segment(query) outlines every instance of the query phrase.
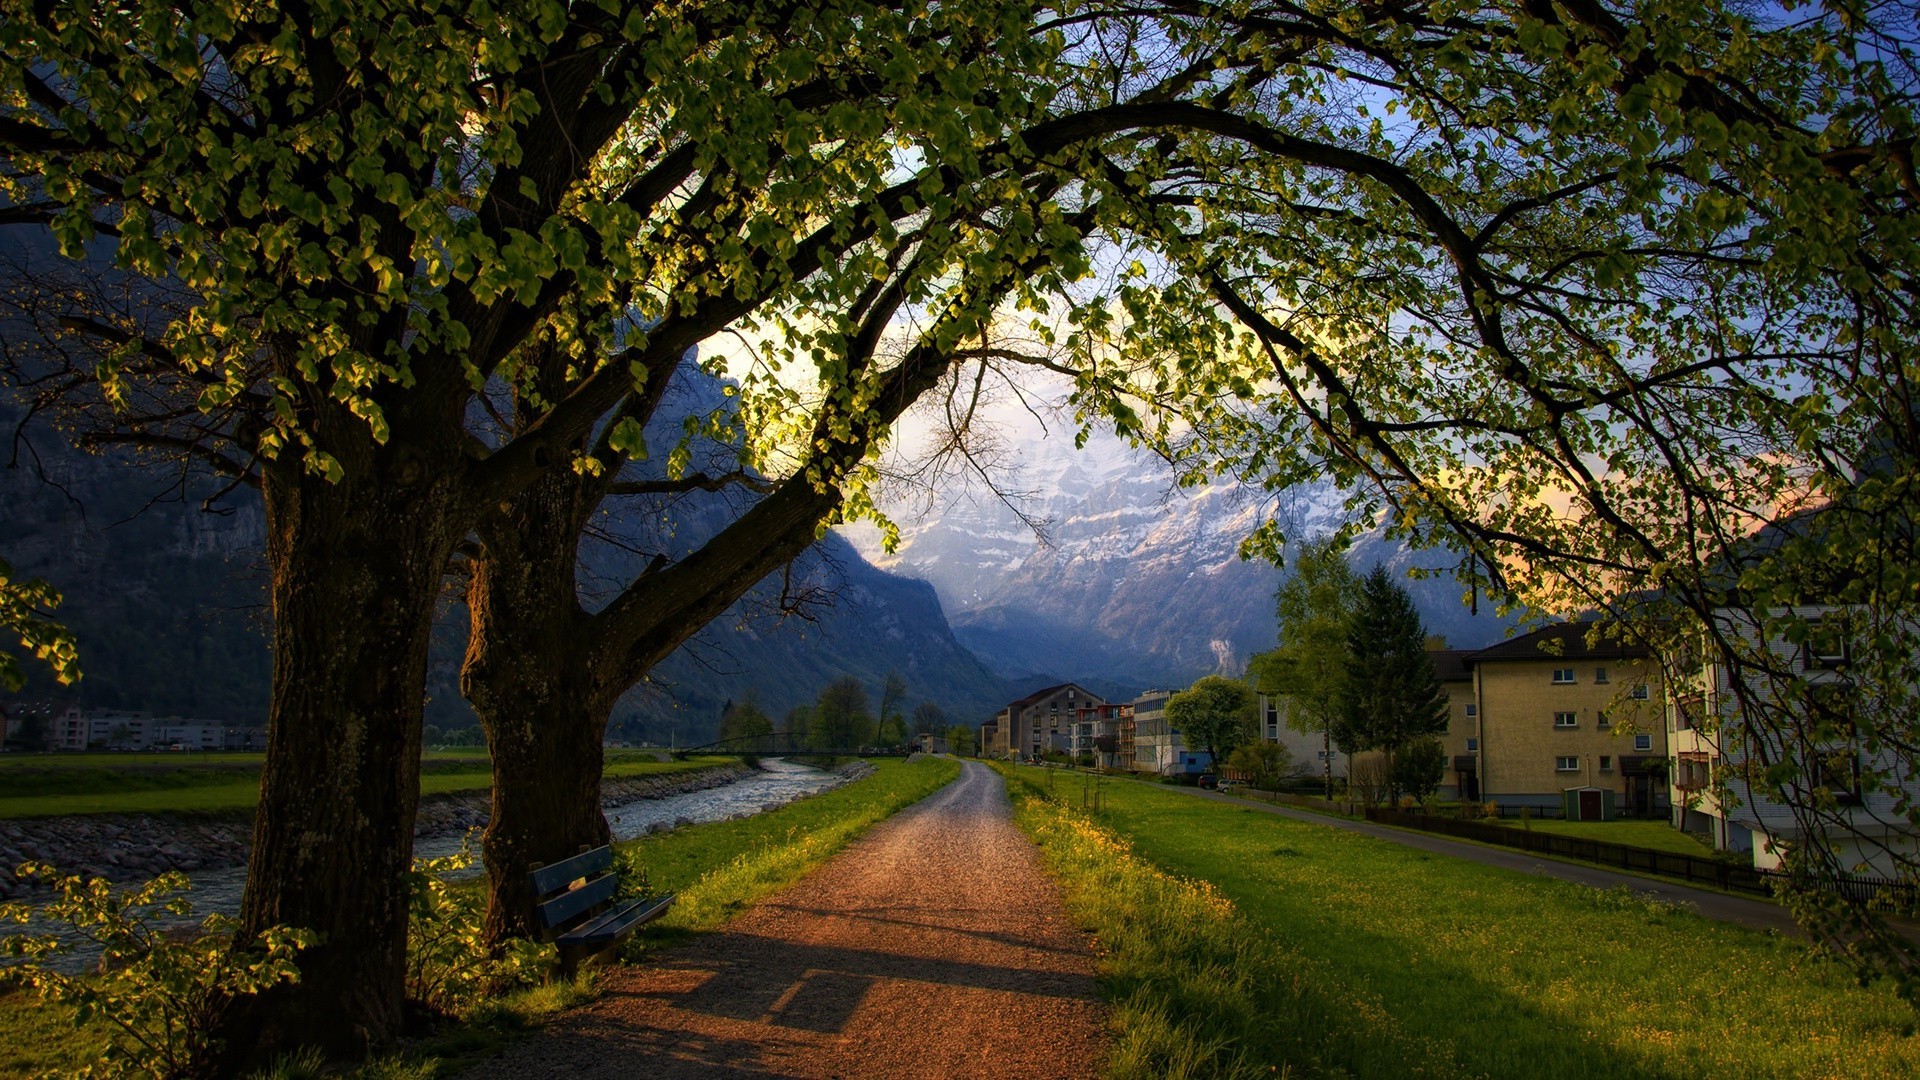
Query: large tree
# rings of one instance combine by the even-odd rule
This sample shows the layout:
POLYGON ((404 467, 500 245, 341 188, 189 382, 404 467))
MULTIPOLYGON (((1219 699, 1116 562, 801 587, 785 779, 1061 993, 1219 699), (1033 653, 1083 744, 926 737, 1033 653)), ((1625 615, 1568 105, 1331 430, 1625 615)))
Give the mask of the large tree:
POLYGON ((1249 666, 1257 689, 1286 699, 1286 723, 1296 731, 1321 734, 1323 783, 1326 796, 1332 798, 1333 721, 1348 670, 1347 628, 1360 597, 1360 580, 1353 573, 1338 535, 1293 544, 1286 554, 1292 571, 1277 589, 1275 600, 1279 638, 1276 649, 1255 656, 1249 666))
MULTIPOLYGON (((145 0, 118 7, 9 0, 0 8, 0 177, 7 221, 49 227, 72 253, 103 231, 127 271, 180 282, 196 299, 157 335, 91 327, 114 347, 99 373, 118 402, 154 369, 170 370, 205 410, 241 409, 233 469, 259 471, 269 514, 276 664, 269 753, 243 923, 293 922, 324 932, 296 991, 238 1034, 273 1045, 299 1018, 338 1045, 387 1039, 398 1025, 405 864, 416 791, 421 684, 436 589, 454 551, 542 477, 614 465, 581 452, 604 432, 624 456, 636 429, 608 418, 670 371, 685 350, 760 310, 807 343, 844 336, 865 284, 894 270, 892 239, 915 222, 973 272, 1002 232, 1060 248, 1074 225, 1031 210, 1058 195, 1117 238, 1117 298, 1030 334, 1067 350, 1085 407, 1208 475, 1229 468, 1276 486, 1331 473, 1399 533, 1468 550, 1466 572, 1528 604, 1615 603, 1657 592, 1669 609, 1638 624, 1646 635, 1697 630, 1745 665, 1763 665, 1715 615, 1736 598, 1770 631, 1807 632, 1789 599, 1818 585, 1818 547, 1850 566, 1848 598, 1888 611, 1881 710, 1857 719, 1885 745, 1915 745, 1899 662, 1915 621, 1904 537, 1920 431, 1909 403, 1916 309, 1910 46, 1883 8, 1773 25, 1743 7, 1509 3, 1450 8, 1157 4, 1039 16, 1024 5, 702 4, 630 12, 546 4, 250 9, 145 0), (1725 561, 1771 508, 1812 496, 1842 509, 1818 544, 1782 545, 1726 589, 1725 561), (528 404, 495 424, 505 394, 528 404)), ((840 380, 849 351, 830 341, 817 355, 841 437, 884 380, 840 380)), ((745 420, 805 439, 818 415, 783 412, 803 392, 790 383, 745 420)), ((932 343, 942 353, 972 337, 963 319, 932 343)), ((1043 260, 1073 277, 1084 257, 1043 260)))
POLYGON ((1395 759, 1404 746, 1445 733, 1449 714, 1449 698, 1426 648, 1427 634, 1409 593, 1378 565, 1362 580, 1360 596, 1347 626, 1347 669, 1331 726, 1336 740, 1349 753, 1377 750, 1386 754, 1393 798, 1401 794, 1400 773, 1395 767, 1395 759))
POLYGON ((1186 746, 1206 749, 1215 772, 1225 766, 1234 748, 1255 736, 1255 694, 1246 682, 1214 675, 1201 678, 1190 687, 1169 697, 1165 709, 1168 725, 1182 735, 1186 746))
MULTIPOLYGON (((179 285, 187 310, 149 334, 107 324, 75 327, 115 346, 97 373, 110 400, 128 403, 150 378, 172 377, 206 413, 235 410, 215 467, 257 473, 267 504, 275 676, 242 933, 288 923, 320 932, 297 985, 228 1025, 236 1056, 316 1038, 344 1054, 390 1040, 400 1027, 407 867, 418 786, 420 715, 429 630, 443 574, 469 537, 495 551, 523 512, 579 498, 568 478, 608 472, 640 450, 626 407, 659 387, 689 347, 763 309, 823 368, 831 411, 801 410, 802 430, 824 416, 822 463, 764 514, 795 513, 856 463, 889 372, 845 378, 844 322, 800 325, 811 311, 863 314, 860 297, 895 269, 887 248, 907 218, 966 260, 1078 241, 1043 210, 984 242, 970 225, 1032 158, 1075 133, 1035 129, 1052 94, 1032 82, 1060 42, 1034 31, 1023 6, 790 8, 719 4, 635 12, 544 4, 416 9, 350 4, 296 13, 150 1, 119 7, 7 4, 0 15, 0 145, 7 221, 48 227, 71 256, 105 235, 123 272, 179 285)), ((762 576, 788 529, 730 555, 736 575, 762 576)), ((978 330, 963 319, 942 322, 942 354, 978 330)), ((772 423, 792 401, 771 393, 749 422, 772 423)), ((923 301, 939 269, 922 265, 908 287, 923 301)), ((684 637, 698 603, 654 641, 684 637)), ((583 724, 554 735, 578 754, 583 724)))

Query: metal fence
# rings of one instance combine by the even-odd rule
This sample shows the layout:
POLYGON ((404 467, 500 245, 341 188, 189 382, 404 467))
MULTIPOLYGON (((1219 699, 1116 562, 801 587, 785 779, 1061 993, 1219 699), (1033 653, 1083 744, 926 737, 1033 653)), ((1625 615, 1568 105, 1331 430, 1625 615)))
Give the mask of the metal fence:
MULTIPOLYGON (((1724 890, 1771 896, 1785 875, 1717 859, 1486 823, 1378 808, 1366 808, 1365 819, 1377 823, 1432 832, 1599 864, 1713 885, 1724 890)), ((1890 912, 1907 913, 1920 912, 1920 889, 1909 883, 1855 875, 1842 875, 1837 878, 1818 880, 1817 887, 1855 901, 1865 901, 1890 912)))

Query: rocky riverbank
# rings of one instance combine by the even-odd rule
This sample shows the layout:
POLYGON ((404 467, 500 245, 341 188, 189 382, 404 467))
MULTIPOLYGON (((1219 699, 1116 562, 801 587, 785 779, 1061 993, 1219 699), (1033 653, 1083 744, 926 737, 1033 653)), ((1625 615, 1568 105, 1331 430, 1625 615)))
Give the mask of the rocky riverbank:
MULTIPOLYGON (((173 870, 192 872, 246 864, 252 824, 248 819, 162 814, 113 814, 0 820, 0 898, 11 899, 24 894, 28 888, 16 878, 12 870, 24 861, 46 862, 65 870, 127 884, 173 870)), ((756 771, 747 765, 728 765, 653 776, 610 778, 602 783, 602 805, 607 806, 704 790, 735 782, 756 771)), ((488 792, 480 791, 425 796, 416 817, 416 837, 458 833, 485 825, 488 815, 488 792)))

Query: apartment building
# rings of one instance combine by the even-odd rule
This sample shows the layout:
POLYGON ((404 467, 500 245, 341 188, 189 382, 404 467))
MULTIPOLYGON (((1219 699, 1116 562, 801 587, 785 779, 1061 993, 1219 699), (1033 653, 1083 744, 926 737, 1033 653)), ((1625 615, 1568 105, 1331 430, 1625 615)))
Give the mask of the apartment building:
MULTIPOLYGON (((1920 851, 1920 838, 1906 819, 1900 804, 1920 799, 1920 778, 1865 791, 1860 779, 1863 766, 1872 765, 1883 775, 1895 774, 1893 754, 1883 751, 1879 760, 1840 724, 1827 744, 1808 746, 1799 737, 1815 726, 1782 716, 1779 728, 1749 723, 1742 714, 1729 669, 1716 658, 1675 666, 1688 674, 1672 695, 1665 714, 1673 757, 1670 789, 1672 824, 1688 832, 1704 833, 1718 850, 1749 854, 1756 869, 1776 869, 1786 851, 1812 828, 1822 829, 1824 846, 1838 857, 1844 868, 1892 878, 1920 851), (1753 790, 1745 778, 1747 763, 1757 760, 1783 764, 1795 769, 1799 782, 1827 789, 1832 806, 1819 814, 1796 815, 1789 807, 1753 790)), ((1773 678, 1798 679, 1811 694, 1848 694, 1852 646, 1847 608, 1819 605, 1793 608, 1793 614, 1809 623, 1813 633, 1800 645, 1776 636, 1765 640, 1765 651, 1775 658, 1773 678)), ((1744 639, 1758 653, 1763 634, 1750 613, 1725 608, 1715 613, 1721 628, 1744 639)), ((1784 707, 1777 685, 1758 673, 1745 676, 1744 695, 1763 709, 1784 707)))
POLYGON ((1264 741, 1278 743, 1288 751, 1294 774, 1321 777, 1330 771, 1334 777, 1346 777, 1348 758, 1319 731, 1300 731, 1289 725, 1289 716, 1293 700, 1281 694, 1258 693, 1256 697, 1256 708, 1260 723, 1260 734, 1264 741))
POLYGON ((1043 689, 1009 704, 998 713, 994 721, 998 728, 997 738, 1005 745, 1000 755, 1023 758, 1037 756, 1046 751, 1073 752, 1074 722, 1081 707, 1105 704, 1105 700, 1075 683, 1065 683, 1043 689))
POLYGON ((1459 658, 1472 674, 1474 725, 1462 738, 1456 760, 1471 750, 1477 767, 1478 797, 1510 806, 1561 807, 1566 788, 1612 789, 1619 812, 1630 817, 1666 814, 1669 802, 1665 708, 1658 668, 1645 648, 1606 639, 1589 644, 1593 622, 1579 621, 1552 625, 1459 658))
POLYGON ((1090 759, 1102 769, 1131 768, 1134 754, 1133 707, 1126 703, 1102 703, 1082 706, 1077 710, 1073 726, 1072 751, 1076 761, 1090 759))
POLYGON ((1478 704, 1475 696, 1473 672, 1465 660, 1473 651, 1430 647, 1428 652, 1439 678, 1449 697, 1448 726, 1442 740, 1447 760, 1447 767, 1437 791, 1438 798, 1452 800, 1480 801, 1478 767, 1478 704))

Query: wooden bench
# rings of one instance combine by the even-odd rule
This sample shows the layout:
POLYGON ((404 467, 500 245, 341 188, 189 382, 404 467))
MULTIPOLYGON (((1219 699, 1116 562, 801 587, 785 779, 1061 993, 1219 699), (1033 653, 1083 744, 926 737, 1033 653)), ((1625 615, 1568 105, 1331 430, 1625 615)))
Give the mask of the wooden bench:
POLYGON ((613 854, 610 846, 601 846, 554 864, 536 866, 530 876, 536 900, 536 919, 559 948, 561 972, 570 977, 582 961, 606 952, 640 926, 664 914, 676 898, 672 895, 615 901, 619 878, 613 868, 613 854))

